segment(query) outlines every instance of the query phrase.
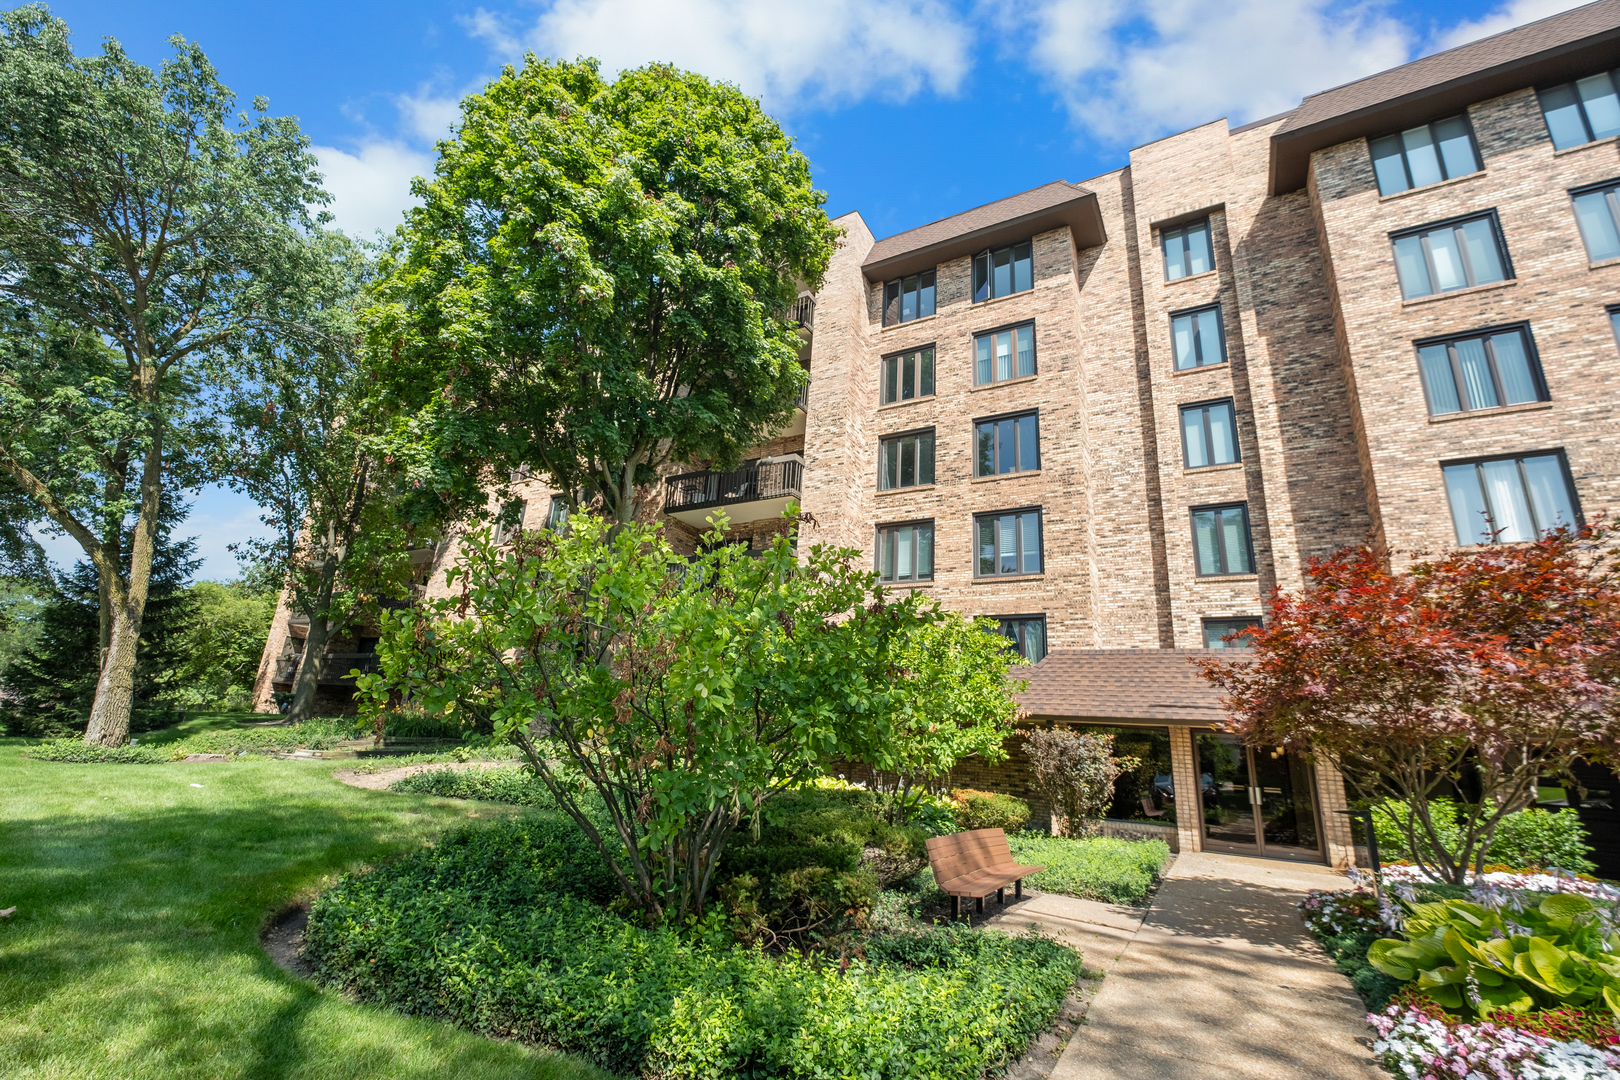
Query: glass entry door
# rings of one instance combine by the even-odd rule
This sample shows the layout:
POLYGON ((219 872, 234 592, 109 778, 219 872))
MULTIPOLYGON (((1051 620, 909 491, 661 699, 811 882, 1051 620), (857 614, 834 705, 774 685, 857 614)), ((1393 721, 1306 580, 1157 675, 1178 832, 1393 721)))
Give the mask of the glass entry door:
POLYGON ((1277 748, 1246 748, 1234 734, 1210 732, 1195 734, 1203 809, 1205 850, 1322 862, 1321 847, 1310 764, 1300 755, 1277 748))

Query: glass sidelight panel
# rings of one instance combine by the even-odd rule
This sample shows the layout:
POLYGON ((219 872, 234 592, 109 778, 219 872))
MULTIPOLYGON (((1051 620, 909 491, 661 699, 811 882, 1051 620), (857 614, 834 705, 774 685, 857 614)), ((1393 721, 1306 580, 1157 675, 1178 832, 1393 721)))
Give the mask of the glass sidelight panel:
POLYGON ((1255 764, 1253 775, 1260 792, 1260 818, 1265 854, 1271 857, 1316 858, 1319 847, 1312 797, 1309 765, 1301 756, 1273 747, 1260 747, 1249 750, 1255 764))

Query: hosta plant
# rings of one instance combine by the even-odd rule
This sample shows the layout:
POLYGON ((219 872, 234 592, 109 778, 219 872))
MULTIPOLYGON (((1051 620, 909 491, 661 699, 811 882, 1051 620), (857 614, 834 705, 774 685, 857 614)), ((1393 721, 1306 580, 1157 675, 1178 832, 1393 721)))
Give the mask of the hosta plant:
POLYGON ((1456 900, 1413 904, 1402 928, 1406 940, 1382 939, 1371 944, 1367 958, 1376 968, 1397 979, 1410 980, 1447 1010, 1463 1016, 1487 1016, 1500 1011, 1519 1014, 1566 1005, 1605 1005, 1620 1014, 1620 936, 1613 923, 1614 910, 1583 896, 1556 893, 1539 899, 1480 890, 1475 894, 1486 903, 1456 900))

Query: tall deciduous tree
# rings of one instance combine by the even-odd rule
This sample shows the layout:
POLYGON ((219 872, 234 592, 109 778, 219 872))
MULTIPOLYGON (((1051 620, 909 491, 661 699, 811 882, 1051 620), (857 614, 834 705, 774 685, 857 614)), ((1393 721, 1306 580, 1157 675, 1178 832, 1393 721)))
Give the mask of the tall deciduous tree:
POLYGON ((325 201, 307 141, 291 118, 270 118, 261 98, 250 115, 233 116, 234 100, 197 46, 174 37, 175 56, 156 72, 133 62, 109 39, 98 56, 75 57, 66 25, 37 5, 0 14, 0 291, 37 326, 68 326, 110 348, 112 357, 96 372, 64 366, 54 354, 0 376, 0 469, 83 548, 107 591, 108 628, 86 740, 114 745, 127 739, 134 676, 163 493, 206 479, 211 427, 209 392, 252 337, 280 326, 287 301, 299 296, 309 204, 325 201), (135 521, 128 557, 115 546, 125 517, 135 521))
POLYGON ((807 377, 797 362, 799 339, 787 312, 800 289, 818 287, 837 236, 810 181, 809 164, 771 117, 735 88, 660 64, 623 73, 610 85, 593 61, 553 62, 530 59, 466 100, 457 136, 441 144, 435 179, 414 189, 422 200, 383 266, 368 334, 403 417, 395 452, 428 499, 464 508, 484 505, 483 485, 500 470, 528 465, 579 504, 597 504, 618 523, 633 519, 639 486, 652 483, 664 462, 699 460, 726 466, 782 428, 807 377))
POLYGON ((310 620, 288 716, 291 723, 308 719, 313 713, 323 653, 331 637, 356 618, 374 618, 378 603, 408 592, 408 535, 395 512, 398 488, 373 451, 380 416, 368 398, 373 370, 361 361, 357 315, 370 266, 360 249, 338 233, 319 233, 310 238, 311 271, 304 290, 302 326, 249 352, 250 377, 239 382, 225 396, 233 433, 226 466, 231 485, 255 498, 273 535, 265 541, 244 541, 257 559, 283 577, 288 608, 310 620))
POLYGON ((1326 757, 1366 798, 1403 800, 1404 846, 1443 880, 1460 883, 1481 865, 1501 818, 1534 798, 1537 777, 1564 775, 1575 757, 1612 761, 1620 738, 1620 583, 1612 528, 1599 526, 1574 532, 1564 529, 1532 544, 1495 545, 1458 552, 1396 572, 1384 554, 1362 546, 1311 562, 1301 594, 1272 594, 1264 627, 1253 632, 1247 658, 1201 664, 1204 675, 1222 690, 1236 730, 1252 743, 1287 746, 1326 757), (1449 844, 1430 804, 1459 790, 1478 796, 1459 813, 1457 839, 1449 844))

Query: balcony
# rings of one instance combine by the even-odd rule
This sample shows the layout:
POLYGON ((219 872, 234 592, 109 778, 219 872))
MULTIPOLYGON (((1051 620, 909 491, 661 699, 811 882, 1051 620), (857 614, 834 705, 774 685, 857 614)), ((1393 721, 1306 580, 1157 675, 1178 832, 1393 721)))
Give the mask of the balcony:
POLYGON ((799 328, 809 333, 813 332, 813 323, 815 307, 815 299, 810 296, 801 296, 788 310, 789 320, 796 323, 799 328))
POLYGON ((747 462, 732 470, 692 472, 667 479, 664 513, 696 528, 705 528, 707 518, 714 509, 724 507, 732 523, 742 523, 780 517, 790 502, 800 498, 803 468, 802 458, 797 454, 778 458, 747 462))
MULTIPOLYGON (((317 681, 318 685, 331 686, 349 685, 353 682, 348 672, 358 669, 361 673, 374 673, 380 669, 376 652, 361 653, 327 653, 322 659, 317 681)), ((296 673, 299 657, 295 655, 276 658, 272 683, 278 687, 284 685, 290 688, 296 673)))

